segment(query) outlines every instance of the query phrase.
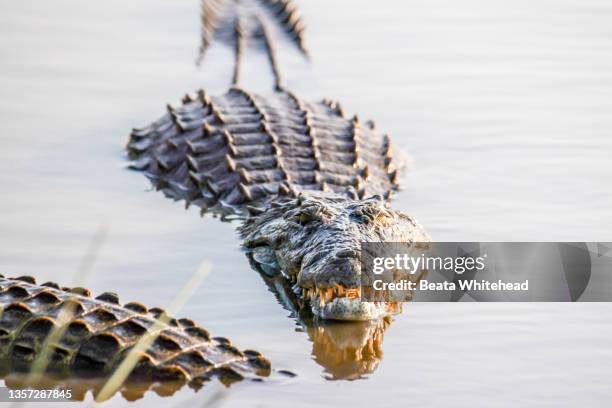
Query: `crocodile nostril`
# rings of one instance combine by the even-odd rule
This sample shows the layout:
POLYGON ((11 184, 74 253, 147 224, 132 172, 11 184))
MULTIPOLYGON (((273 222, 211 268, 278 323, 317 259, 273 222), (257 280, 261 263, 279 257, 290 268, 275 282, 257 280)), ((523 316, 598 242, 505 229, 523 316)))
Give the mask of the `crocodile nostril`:
POLYGON ((349 249, 345 249, 337 252, 336 255, 337 258, 358 258, 359 256, 358 252, 354 250, 349 249))

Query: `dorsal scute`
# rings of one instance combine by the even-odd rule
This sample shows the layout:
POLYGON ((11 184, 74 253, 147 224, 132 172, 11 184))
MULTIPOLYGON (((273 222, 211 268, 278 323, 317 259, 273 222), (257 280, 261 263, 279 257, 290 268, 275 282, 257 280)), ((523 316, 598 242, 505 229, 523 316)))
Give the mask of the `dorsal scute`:
POLYGON ((357 116, 346 119, 338 103, 326 100, 315 103, 307 102, 283 89, 265 97, 234 87, 222 96, 211 96, 203 91, 183 99, 184 105, 177 107, 168 106, 166 114, 152 124, 132 132, 127 148, 132 168, 143 171, 156 188, 163 190, 170 197, 198 205, 204 210, 225 214, 245 214, 247 205, 260 207, 280 195, 292 196, 301 192, 316 191, 330 192, 353 198, 362 198, 375 194, 387 197, 397 186, 397 173, 388 136, 378 133, 372 124, 360 121, 357 116))
POLYGON ((300 15, 299 9, 293 0, 243 0, 239 2, 235 0, 200 0, 201 4, 201 59, 207 48, 216 40, 234 45, 238 36, 244 37, 247 42, 256 44, 262 41, 262 31, 265 26, 276 28, 280 31, 285 33, 286 37, 297 47, 302 54, 308 55, 304 39, 305 25, 300 15))

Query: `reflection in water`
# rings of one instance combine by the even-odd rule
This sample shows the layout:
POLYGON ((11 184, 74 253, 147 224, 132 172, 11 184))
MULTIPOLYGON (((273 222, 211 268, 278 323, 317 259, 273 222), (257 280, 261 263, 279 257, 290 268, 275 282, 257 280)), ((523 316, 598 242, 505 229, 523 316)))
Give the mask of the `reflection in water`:
MULTIPOLYGON (((91 391, 92 397, 95 398, 107 382, 108 377, 85 378, 77 377, 55 376, 51 374, 47 374, 34 383, 31 382, 28 373, 19 373, 11 372, 7 374, 4 368, 4 373, 0 373, 0 378, 4 378, 4 384, 7 388, 15 390, 20 389, 30 389, 49 390, 53 389, 64 390, 70 390, 71 394, 68 399, 78 401, 86 400, 87 394, 91 391)), ((208 381, 183 381, 126 381, 117 392, 127 401, 133 401, 141 399, 149 390, 161 397, 171 397, 185 386, 195 391, 200 391, 208 381)), ((220 376, 218 381, 226 387, 231 386, 236 380, 229 377, 220 376)), ((107 398, 113 398, 114 394, 107 398)))
POLYGON ((251 255, 247 254, 252 268, 258 271, 266 284, 284 308, 290 311, 299 324, 308 335, 313 344, 312 353, 315 361, 324 368, 329 380, 352 380, 360 378, 375 371, 383 357, 382 344, 385 330, 391 325, 392 317, 370 321, 341 322, 315 319, 310 310, 309 305, 303 304, 303 300, 297 297, 290 287, 290 282, 279 274, 272 276, 261 271, 259 264, 252 259, 251 255))
POLYGON ((391 322, 391 318, 387 317, 381 320, 360 322, 321 322, 317 324, 305 325, 309 337, 313 344, 312 354, 316 362, 322 366, 329 375, 327 379, 334 380, 343 379, 352 380, 361 378, 365 375, 375 371, 383 357, 382 344, 384 332, 391 322))
MULTIPOLYGON (((9 389, 33 389, 48 390, 52 389, 65 390, 70 390, 69 400, 84 401, 89 391, 91 391, 93 398, 97 395, 106 383, 107 378, 95 378, 55 377, 47 374, 33 385, 29 380, 27 373, 20 374, 12 373, 4 378, 5 384, 9 389)), ((132 382, 126 383, 117 391, 126 401, 133 401, 141 399, 147 391, 151 391, 160 396, 165 397, 173 395, 188 383, 182 381, 166 382, 132 382)), ((194 388, 191 383, 190 387, 194 388)))

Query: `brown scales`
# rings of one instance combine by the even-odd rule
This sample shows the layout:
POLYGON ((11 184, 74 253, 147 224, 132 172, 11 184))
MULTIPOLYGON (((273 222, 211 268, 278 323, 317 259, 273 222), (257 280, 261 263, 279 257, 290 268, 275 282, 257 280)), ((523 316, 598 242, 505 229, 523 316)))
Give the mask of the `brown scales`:
MULTIPOLYGON (((73 312, 64 326, 65 330, 57 343, 51 344, 52 350, 47 372, 59 375, 86 377, 103 377, 112 374, 133 346, 147 333, 151 333, 158 318, 165 313, 161 308, 148 309, 143 305, 134 301, 121 306, 115 293, 104 293, 93 299, 86 288, 61 288, 53 283, 37 285, 32 277, 9 279, 0 276, 0 366, 4 372, 27 372, 38 355, 50 333, 58 323, 58 316, 62 310, 73 312)), ((270 374, 270 364, 260 353, 250 350, 241 351, 224 338, 212 338, 206 330, 196 325, 191 319, 170 319, 155 333, 157 337, 131 373, 130 380, 151 382, 160 381, 177 381, 197 385, 214 377, 220 378, 223 383, 232 382, 251 375, 266 376, 270 374)))
POLYGON ((379 134, 372 121, 363 123, 356 117, 346 119, 338 102, 326 100, 314 103, 304 101, 283 88, 265 98, 234 86, 223 96, 211 96, 200 90, 195 97, 187 95, 180 107, 168 106, 168 113, 147 127, 132 131, 127 147, 131 168, 143 171, 156 187, 172 198, 196 204, 204 210, 225 214, 244 214, 247 207, 264 207, 271 201, 283 196, 294 196, 301 192, 329 192, 360 200, 376 193, 387 198, 397 187, 397 172, 388 135, 379 134))

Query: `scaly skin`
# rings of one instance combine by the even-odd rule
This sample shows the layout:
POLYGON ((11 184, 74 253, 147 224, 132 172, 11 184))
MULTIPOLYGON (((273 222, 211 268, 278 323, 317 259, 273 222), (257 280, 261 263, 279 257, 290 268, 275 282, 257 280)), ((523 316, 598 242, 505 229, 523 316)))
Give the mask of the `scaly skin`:
POLYGON ((362 242, 403 242, 407 244, 430 241, 428 235, 411 216, 388 208, 387 201, 396 188, 399 163, 387 135, 380 134, 371 121, 363 123, 356 117, 345 118, 339 103, 327 100, 317 103, 307 103, 283 88, 266 98, 235 87, 222 96, 213 97, 200 90, 195 98, 187 94, 181 107, 169 107, 166 115, 150 125, 132 132, 127 148, 133 169, 143 171, 156 187, 172 198, 200 206, 203 211, 243 219, 244 223, 239 229, 245 247, 262 271, 270 275, 280 274, 294 285, 294 290, 318 318, 361 321, 380 318, 399 312, 402 306, 396 302, 362 302, 360 294, 360 247, 362 242))
MULTIPOLYGON (((58 316, 62 310, 72 312, 62 326, 65 330, 57 342, 51 345, 53 351, 47 369, 48 373, 61 377, 107 377, 118 367, 132 347, 145 335, 151 332, 157 319, 166 312, 158 308, 147 309, 144 305, 133 301, 120 307, 118 297, 113 293, 105 293, 91 299, 89 290, 81 288, 61 288, 52 283, 37 285, 31 276, 12 279, 0 277, 0 366, 5 373, 28 372, 46 340, 58 322, 58 316)), ((212 338, 206 330, 196 325, 192 320, 170 318, 167 323, 159 327, 155 341, 141 356, 139 362, 130 374, 130 381, 152 383, 156 381, 186 383, 196 386, 214 377, 226 383, 249 377, 269 376, 271 365, 260 353, 250 350, 240 351, 227 339, 218 337, 212 338)))

